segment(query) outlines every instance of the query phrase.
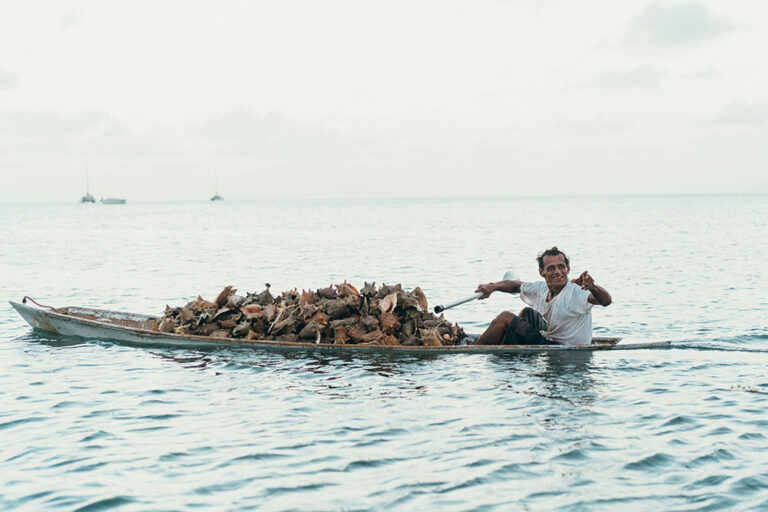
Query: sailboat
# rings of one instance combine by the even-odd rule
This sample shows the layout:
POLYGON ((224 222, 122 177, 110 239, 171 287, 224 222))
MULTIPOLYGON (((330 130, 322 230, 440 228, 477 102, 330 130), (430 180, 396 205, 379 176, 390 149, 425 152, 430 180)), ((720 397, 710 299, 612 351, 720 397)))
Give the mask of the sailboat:
POLYGON ((223 197, 218 194, 218 173, 216 173, 215 178, 215 195, 211 197, 210 201, 223 201, 223 197))
POLYGON ((80 199, 80 203, 95 203, 95 199, 89 190, 89 176, 87 173, 87 190, 85 195, 80 199))

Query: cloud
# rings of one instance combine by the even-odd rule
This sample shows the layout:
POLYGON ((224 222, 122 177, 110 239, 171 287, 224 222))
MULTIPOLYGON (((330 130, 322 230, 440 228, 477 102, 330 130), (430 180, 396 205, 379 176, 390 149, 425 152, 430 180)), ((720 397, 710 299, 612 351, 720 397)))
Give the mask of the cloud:
POLYGON ((257 114, 252 107, 238 105, 231 108, 228 112, 211 114, 203 123, 189 127, 187 133, 193 136, 207 139, 211 143, 224 145, 227 152, 242 154, 257 154, 263 156, 297 158, 312 156, 326 156, 337 153, 348 151, 351 146, 349 139, 333 130, 328 121, 319 124, 299 121, 275 110, 271 111, 264 115, 257 114))
POLYGON ((179 152, 178 146, 167 131, 162 129, 158 130, 148 129, 138 130, 129 128, 119 123, 115 123, 96 136, 87 141, 91 152, 100 154, 125 158, 168 157, 178 156, 179 152))
POLYGON ((11 88, 17 85, 19 81, 17 76, 13 74, 2 69, 0 69, 0 89, 6 89, 11 88))
POLYGON ((717 78, 721 76, 717 70, 712 67, 708 67, 698 72, 688 74, 683 77, 685 78, 695 80, 702 80, 706 79, 717 78))
POLYGON ((650 4, 638 15, 630 21, 631 33, 635 39, 646 40, 652 43, 666 46, 680 45, 709 39, 737 28, 737 24, 727 18, 710 13, 705 5, 693 2, 676 5, 668 7, 659 2, 655 2, 650 4))
POLYGON ((592 80, 591 85, 602 88, 609 89, 638 88, 654 88, 660 86, 668 74, 664 71, 650 66, 640 66, 625 72, 621 72, 609 71, 604 73, 592 80))
POLYGON ((555 130, 570 136, 603 136, 631 131, 634 127, 633 123, 625 121, 606 119, 600 115, 591 118, 578 120, 560 120, 554 124, 555 130))
POLYGON ((718 114, 709 120, 705 120, 704 124, 710 124, 732 126, 752 126, 761 124, 768 121, 768 101, 757 102, 751 103, 743 101, 737 101, 729 104, 722 108, 718 114))
POLYGON ((100 111, 88 110, 70 114, 64 114, 48 111, 17 110, 4 112, 0 110, 0 132, 4 132, 11 137, 30 138, 44 138, 66 136, 83 133, 101 128, 105 125, 112 122, 111 116, 100 111))
POLYGON ((216 139, 238 139, 249 138, 264 139, 290 129, 292 121, 278 111, 271 111, 263 116, 257 115, 251 107, 236 105, 228 112, 221 114, 217 113, 209 115, 207 119, 202 124, 190 128, 189 134, 216 139))
POLYGON ((66 30, 75 26, 81 23, 83 15, 82 16, 82 11, 73 9, 65 12, 61 17, 59 26, 61 30, 66 30))
POLYGON ((64 113, 42 110, 18 110, 14 111, 0 111, 0 132, 3 151, 27 155, 79 153, 100 154, 124 157, 169 156, 177 153, 177 148, 161 130, 131 129, 108 113, 95 110, 87 110, 71 113, 64 113))

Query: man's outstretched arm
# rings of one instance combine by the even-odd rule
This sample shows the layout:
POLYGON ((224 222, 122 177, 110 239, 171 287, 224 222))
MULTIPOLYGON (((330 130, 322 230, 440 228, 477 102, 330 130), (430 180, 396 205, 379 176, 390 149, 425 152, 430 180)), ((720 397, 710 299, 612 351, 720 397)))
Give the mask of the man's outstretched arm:
POLYGON ((591 304, 598 305, 605 307, 612 303, 611 295, 602 287, 596 284, 591 275, 589 275, 588 271, 585 271, 577 278, 571 281, 580 286, 582 289, 589 290, 591 294, 588 298, 588 300, 591 304))
POLYGON ((498 291, 509 293, 519 293, 522 282, 517 280, 505 280, 497 282, 478 285, 477 289, 474 291, 483 293, 483 296, 479 299, 484 299, 490 296, 493 292, 498 291))

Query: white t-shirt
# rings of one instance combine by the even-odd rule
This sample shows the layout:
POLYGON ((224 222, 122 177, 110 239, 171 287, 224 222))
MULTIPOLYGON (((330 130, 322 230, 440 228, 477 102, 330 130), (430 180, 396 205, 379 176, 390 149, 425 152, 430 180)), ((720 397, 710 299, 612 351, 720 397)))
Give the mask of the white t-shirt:
POLYGON ((522 283, 520 295, 521 300, 541 314, 547 322, 548 330, 540 333, 546 338, 567 345, 581 345, 591 343, 592 333, 592 323, 591 310, 593 305, 587 301, 591 293, 572 282, 567 283, 563 290, 550 301, 546 300, 549 293, 549 289, 544 281, 522 283))

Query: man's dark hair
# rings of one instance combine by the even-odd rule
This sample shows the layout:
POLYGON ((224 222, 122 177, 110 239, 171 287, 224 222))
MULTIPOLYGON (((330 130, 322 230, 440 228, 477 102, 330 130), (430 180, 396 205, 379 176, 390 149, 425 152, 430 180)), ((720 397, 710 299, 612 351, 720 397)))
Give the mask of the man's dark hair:
POLYGON ((566 266, 569 266, 569 260, 567 256, 555 246, 542 252, 537 258, 539 269, 544 269, 543 260, 545 256, 555 256, 560 254, 563 256, 566 266))

